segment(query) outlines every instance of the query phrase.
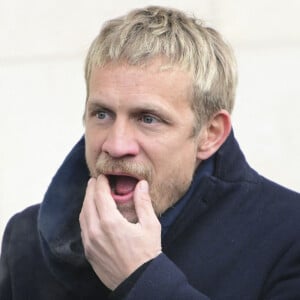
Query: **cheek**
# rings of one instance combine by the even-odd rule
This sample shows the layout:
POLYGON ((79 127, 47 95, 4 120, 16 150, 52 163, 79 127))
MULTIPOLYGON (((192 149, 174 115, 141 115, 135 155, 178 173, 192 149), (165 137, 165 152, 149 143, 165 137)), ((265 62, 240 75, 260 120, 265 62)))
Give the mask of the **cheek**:
POLYGON ((177 202, 185 193, 189 187, 191 183, 194 171, 194 165, 191 164, 191 167, 184 164, 178 164, 174 162, 166 167, 167 168, 162 168, 160 173, 155 177, 153 182, 150 186, 150 193, 154 208, 157 215, 160 215, 177 202))
POLYGON ((192 177, 197 166, 196 153, 193 147, 181 147, 185 149, 178 149, 177 151, 171 150, 172 148, 164 153, 160 152, 156 153, 158 155, 150 157, 154 167, 154 176, 153 181, 154 185, 158 186, 163 185, 168 185, 168 182, 172 181, 174 185, 178 184, 178 186, 185 186, 190 183, 192 177))
POLYGON ((96 154, 99 154, 101 150, 102 142, 103 138, 100 130, 91 126, 87 126, 85 132, 85 138, 86 148, 87 150, 92 156, 96 154))
POLYGON ((96 162, 100 154, 101 148, 101 143, 99 143, 99 139, 91 135, 86 133, 85 136, 85 155, 88 168, 92 176, 95 176, 96 173, 95 168, 96 162))
POLYGON ((189 170, 194 170, 196 166, 197 162, 197 150, 195 144, 190 141, 181 141, 183 142, 173 145, 168 145, 164 147, 155 147, 154 151, 150 152, 151 158, 154 163, 157 170, 162 169, 161 172, 167 172, 172 169, 174 170, 178 170, 180 176, 180 173, 185 173, 186 170, 189 174, 189 170), (182 168, 182 172, 180 171, 182 168))

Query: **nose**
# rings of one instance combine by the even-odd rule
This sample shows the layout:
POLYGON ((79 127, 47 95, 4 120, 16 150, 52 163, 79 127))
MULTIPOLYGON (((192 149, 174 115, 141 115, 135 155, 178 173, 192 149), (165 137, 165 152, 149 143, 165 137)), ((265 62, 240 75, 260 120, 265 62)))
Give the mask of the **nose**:
POLYGON ((107 136, 102 145, 102 151, 115 158, 119 158, 129 156, 136 156, 139 151, 139 147, 135 131, 130 121, 120 120, 116 119, 110 127, 107 132, 107 136))

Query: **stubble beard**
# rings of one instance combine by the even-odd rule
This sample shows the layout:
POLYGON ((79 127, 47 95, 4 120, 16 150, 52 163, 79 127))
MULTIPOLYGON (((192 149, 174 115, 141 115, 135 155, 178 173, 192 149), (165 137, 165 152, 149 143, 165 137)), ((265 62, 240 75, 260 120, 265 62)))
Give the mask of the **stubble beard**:
MULTIPOLYGON (((147 181, 149 185, 149 193, 154 210, 157 216, 160 217, 167 209, 171 207, 184 195, 191 183, 192 177, 181 181, 176 178, 176 174, 173 171, 164 181, 158 182, 154 179, 154 172, 152 168, 140 162, 133 161, 129 158, 116 159, 102 153, 97 160, 94 168, 90 168, 91 176, 96 178, 101 174, 109 174, 117 172, 128 174, 136 178, 143 179, 147 181)), ((132 202, 123 204, 117 204, 117 207, 120 212, 130 223, 138 223, 138 217, 136 213, 133 200, 132 202)))

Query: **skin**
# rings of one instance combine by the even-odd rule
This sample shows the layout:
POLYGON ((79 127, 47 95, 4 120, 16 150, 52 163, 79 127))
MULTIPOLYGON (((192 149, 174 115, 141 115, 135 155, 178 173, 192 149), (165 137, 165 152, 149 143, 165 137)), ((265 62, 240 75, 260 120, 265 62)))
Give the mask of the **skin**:
MULTIPOLYGON (((194 115, 191 109, 191 80, 187 73, 175 68, 174 70, 160 71, 160 65, 158 61, 143 69, 137 66, 119 65, 109 65, 103 68, 93 69, 89 87, 89 97, 87 102, 85 123, 86 127, 86 159, 92 176, 96 178, 100 173, 96 167, 98 160, 110 159, 110 164, 120 159, 139 164, 143 170, 148 170, 151 178, 146 178, 142 175, 137 177, 149 181, 151 197, 157 215, 161 214, 183 195, 189 186, 195 169, 199 163, 197 155, 198 136, 193 136, 194 120, 194 115)), ((118 208, 127 220, 137 222, 132 196, 129 201, 117 202, 118 208)), ((124 173, 135 176, 137 172, 118 169, 112 173, 124 173)))
POLYGON ((145 67, 131 66, 125 64, 109 64, 101 68, 93 68, 91 76, 85 116, 86 158, 92 177, 89 182, 80 216, 80 223, 84 248, 86 256, 100 280, 109 288, 113 290, 125 279, 141 265, 161 253, 161 228, 157 217, 176 202, 186 191, 190 185, 195 170, 201 161, 214 153, 226 139, 230 131, 230 119, 227 111, 220 111, 199 132, 195 133, 195 119, 191 106, 192 88, 189 74, 175 67, 161 72, 159 59, 155 59, 145 67), (108 174, 129 175, 137 178, 138 182, 133 192, 121 198, 113 194, 108 181, 108 174))

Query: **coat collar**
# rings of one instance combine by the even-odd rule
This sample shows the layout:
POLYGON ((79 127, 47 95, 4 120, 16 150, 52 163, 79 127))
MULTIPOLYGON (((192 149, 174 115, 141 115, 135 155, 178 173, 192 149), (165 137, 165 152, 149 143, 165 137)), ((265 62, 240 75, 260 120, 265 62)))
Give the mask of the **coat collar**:
MULTIPOLYGON (((60 280, 68 285, 68 279, 74 287, 74 280, 79 290, 85 290, 89 289, 90 293, 94 292, 92 286, 96 286, 96 289, 106 289, 104 286, 97 284, 98 280, 85 258, 80 234, 79 215, 81 209, 89 174, 85 159, 85 141, 83 136, 81 139, 74 147, 66 158, 54 177, 46 193, 40 208, 38 219, 38 227, 41 244, 46 262, 51 270, 60 280), (82 280, 89 277, 89 280, 82 280)), ((203 176, 197 187, 193 189, 190 193, 191 200, 185 205, 177 219, 171 226, 163 240, 163 247, 166 247, 195 220, 206 211, 210 204, 218 198, 214 195, 222 190, 220 182, 250 181, 254 180, 254 171, 250 169, 234 137, 233 131, 216 154, 214 159, 215 163, 213 174, 203 176)))

